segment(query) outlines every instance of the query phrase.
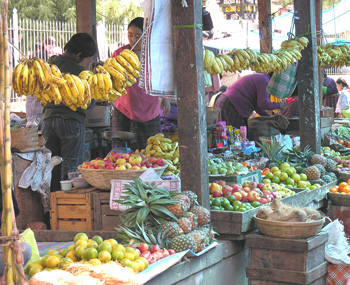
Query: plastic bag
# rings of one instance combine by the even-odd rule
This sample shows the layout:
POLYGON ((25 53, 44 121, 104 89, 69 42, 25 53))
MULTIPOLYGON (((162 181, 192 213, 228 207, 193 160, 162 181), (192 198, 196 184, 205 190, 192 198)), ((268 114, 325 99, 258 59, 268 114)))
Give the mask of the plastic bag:
POLYGON ((25 268, 24 267, 25 271, 27 266, 28 267, 29 264, 33 264, 41 262, 40 261, 40 256, 39 251, 35 237, 34 232, 29 228, 24 231, 24 232, 20 234, 24 239, 26 243, 30 245, 32 251, 32 255, 25 268))
POLYGON ((326 226, 321 230, 328 233, 328 240, 325 247, 325 256, 326 260, 333 264, 337 264, 350 265, 350 258, 347 256, 350 252, 350 246, 344 232, 344 227, 342 223, 337 219, 331 223, 326 226))

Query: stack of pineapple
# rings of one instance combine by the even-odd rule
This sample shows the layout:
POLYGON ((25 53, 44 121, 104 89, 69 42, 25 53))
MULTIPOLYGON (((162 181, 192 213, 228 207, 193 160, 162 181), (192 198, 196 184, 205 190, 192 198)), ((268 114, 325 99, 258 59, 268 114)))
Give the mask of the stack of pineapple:
POLYGON ((304 172, 309 180, 317 180, 321 179, 322 180, 327 184, 337 180, 337 177, 335 173, 336 169, 336 163, 334 160, 330 159, 318 154, 314 154, 311 158, 310 162, 311 164, 312 165, 304 169, 304 172))
POLYGON ((154 136, 151 136, 147 141, 147 145, 146 149, 143 149, 139 152, 143 154, 147 157, 151 157, 162 158, 167 162, 167 167, 164 172, 162 176, 173 176, 179 173, 180 169, 179 156, 179 149, 178 142, 172 142, 172 140, 164 137, 165 134, 159 133, 154 136))
POLYGON ((186 191, 172 198, 179 203, 165 207, 178 218, 178 222, 168 222, 162 225, 161 226, 161 231, 166 234, 167 238, 170 239, 170 247, 177 252, 183 251, 189 249, 195 252, 200 252, 214 240, 214 233, 209 226, 210 220, 210 211, 203 207, 197 205, 197 195, 190 191, 186 191))

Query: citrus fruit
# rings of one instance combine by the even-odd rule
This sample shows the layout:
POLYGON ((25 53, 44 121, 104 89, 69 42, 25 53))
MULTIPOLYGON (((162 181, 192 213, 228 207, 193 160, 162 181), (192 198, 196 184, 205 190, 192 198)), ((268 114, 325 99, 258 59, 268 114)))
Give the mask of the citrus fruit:
POLYGON ((29 273, 30 277, 31 277, 37 273, 41 272, 43 270, 41 268, 36 266, 37 267, 32 267, 29 271, 29 273))
POLYGON ((97 250, 98 246, 98 243, 95 241, 91 239, 89 241, 88 239, 87 247, 90 248, 96 248, 97 250))
POLYGON ((129 252, 125 253, 124 257, 126 258, 124 259, 129 259, 130 261, 134 261, 135 259, 135 257, 133 253, 132 252, 129 252))
POLYGON ((228 198, 228 200, 232 203, 236 201, 236 199, 234 195, 230 195, 228 198))
POLYGON ((93 241, 97 242, 98 245, 102 243, 103 241, 102 237, 97 235, 93 237, 92 240, 95 240, 93 241))
POLYGON ((220 206, 221 205, 221 201, 222 199, 218 197, 216 198, 214 198, 212 204, 214 206, 220 206))
POLYGON ((124 254, 125 253, 125 249, 123 245, 119 244, 115 245, 113 248, 113 250, 117 250, 122 252, 124 254))
POLYGON ((149 265, 149 263, 147 259, 143 257, 140 257, 138 260, 144 261, 143 262, 145 266, 145 269, 147 269, 149 265))
POLYGON ((306 188, 307 187, 307 183, 304 181, 299 181, 297 185, 299 189, 300 188, 306 188))
POLYGON ((111 256, 112 256, 112 260, 115 261, 119 260, 117 261, 119 261, 123 259, 124 259, 124 253, 122 251, 118 250, 113 250, 111 256))
POLYGON ((114 239, 107 239, 109 240, 105 240, 110 243, 113 249, 113 246, 117 245, 119 243, 114 239))
POLYGON ((86 260, 88 260, 92 259, 97 258, 98 254, 98 253, 97 249, 93 248, 88 248, 84 250, 82 254, 82 258, 86 260))
POLYGON ((88 263, 94 266, 98 266, 102 265, 101 261, 97 258, 92 258, 94 259, 90 259, 88 263))
POLYGON ((76 235, 74 239, 74 243, 75 243, 79 240, 81 240, 81 239, 86 241, 88 240, 88 236, 84 233, 80 233, 76 234, 76 235))
POLYGON ((288 177, 290 178, 286 178, 288 179, 284 182, 288 185, 294 186, 295 182, 292 178, 288 177))
POLYGON ((294 173, 291 178, 293 179, 295 183, 298 183, 300 180, 300 175, 295 173, 294 173))
POLYGON ((255 208, 260 206, 261 205, 260 202, 256 201, 254 201, 254 203, 253 201, 251 205, 255 208))
POLYGON ((275 176, 274 175, 271 179, 272 184, 273 183, 277 183, 276 184, 280 183, 280 181, 279 177, 275 176))
POLYGON ((59 268, 64 269, 65 269, 71 264, 74 262, 71 258, 64 258, 60 261, 59 266, 59 268))
POLYGON ((79 246, 74 250, 74 254, 78 260, 82 259, 82 254, 85 248, 86 247, 80 246, 79 246))
POLYGON ((51 256, 47 254, 48 255, 46 255, 42 258, 40 264, 41 262, 41 264, 45 269, 46 265, 46 260, 51 256))
POLYGON ((141 272, 145 269, 145 265, 143 261, 139 259, 135 260, 136 264, 137 262, 139 266, 139 272, 141 272))
POLYGON ((29 271, 30 271, 30 269, 34 267, 38 267, 41 268, 42 271, 44 268, 41 263, 32 263, 34 264, 29 264, 26 269, 29 271))
POLYGON ((63 249, 61 250, 60 250, 59 254, 63 256, 64 258, 68 252, 68 249, 63 249))
POLYGON ((110 243, 106 241, 104 241, 100 244, 99 244, 98 248, 98 252, 104 251, 108 251, 110 254, 112 251, 112 247, 110 243))
POLYGON ((273 174, 273 172, 268 172, 265 174, 265 178, 267 179, 271 179, 274 175, 273 174))
POLYGON ((46 254, 51 255, 57 255, 60 253, 56 250, 51 250, 46 254))
POLYGON ((282 171, 278 170, 274 172, 273 175, 279 177, 279 175, 280 175, 282 171))
POLYGON ((98 258, 102 263, 106 263, 110 261, 111 261, 111 256, 110 252, 109 252, 105 250, 104 251, 100 251, 98 254, 98 258))
POLYGON ((140 267, 138 263, 139 262, 132 262, 132 264, 131 268, 133 269, 134 273, 136 273, 140 272, 139 269, 140 271, 140 267))
POLYGON ((285 168, 284 167, 283 172, 287 173, 290 178, 293 174, 293 170, 290 168, 285 168))
POLYGON ((264 179, 262 182, 265 184, 270 184, 273 182, 269 179, 264 179))
POLYGON ((281 164, 280 169, 283 170, 285 169, 283 168, 290 168, 291 167, 289 163, 285 162, 281 164))
POLYGON ((75 244, 75 248, 79 247, 77 246, 83 246, 81 247, 87 248, 88 242, 85 240, 82 239, 78 240, 75 244))
POLYGON ((306 174, 302 173, 300 175, 300 180, 302 181, 306 181, 307 179, 307 178, 306 174))
POLYGON ((71 251, 74 251, 75 247, 75 245, 73 244, 69 246, 68 245, 67 252, 67 253, 71 251))
POLYGON ((286 181, 288 178, 288 174, 285 172, 281 172, 278 177, 279 177, 280 181, 286 181))
POLYGON ((53 255, 49 257, 48 257, 46 261, 46 267, 51 268, 59 267, 58 266, 61 260, 58 256, 53 255))
POLYGON ((273 173, 276 171, 280 170, 279 169, 279 168, 275 166, 273 167, 272 167, 270 171, 273 173))
POLYGON ((131 261, 128 259, 123 259, 120 261, 121 265, 128 267, 130 267, 131 269, 132 265, 132 261, 131 261))
POLYGON ((75 262, 79 261, 78 260, 74 253, 74 251, 69 251, 66 256, 66 258, 70 258, 71 259, 75 262))

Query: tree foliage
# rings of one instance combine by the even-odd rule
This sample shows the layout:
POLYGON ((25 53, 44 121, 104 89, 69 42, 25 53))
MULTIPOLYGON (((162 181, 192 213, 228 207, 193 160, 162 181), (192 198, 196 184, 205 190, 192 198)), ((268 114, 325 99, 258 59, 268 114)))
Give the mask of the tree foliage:
POLYGON ((323 0, 322 3, 323 7, 322 8, 323 10, 327 10, 331 8, 340 2, 340 0, 323 0))

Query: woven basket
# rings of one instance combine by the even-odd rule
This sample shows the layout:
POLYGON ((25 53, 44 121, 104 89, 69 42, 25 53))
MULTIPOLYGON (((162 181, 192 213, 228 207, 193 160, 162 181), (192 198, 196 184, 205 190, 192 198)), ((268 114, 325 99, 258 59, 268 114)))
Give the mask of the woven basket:
POLYGON ((270 221, 263 219, 257 218, 255 215, 253 218, 256 225, 259 230, 262 234, 267 235, 274 237, 287 238, 306 238, 314 236, 321 230, 323 225, 325 221, 325 218, 316 221, 306 222, 288 222, 274 221, 270 221))
MULTIPOLYGON (((146 169, 134 170, 117 170, 95 169, 85 169, 80 166, 79 165, 78 169, 81 173, 84 179, 91 185, 99 189, 104 190, 111 190, 111 179, 125 180, 129 180, 138 177, 146 171, 146 169)), ((167 167, 167 165, 164 166, 161 166, 153 169, 159 174, 160 177, 164 171, 167 167)))
POLYGON ((209 125, 214 124, 220 111, 220 108, 212 107, 206 107, 206 121, 207 125, 209 125))
POLYGON ((37 127, 34 127, 30 128, 21 128, 13 130, 11 130, 11 148, 16 151, 21 152, 29 152, 36 151, 42 149, 40 146, 39 141, 38 129, 37 127))
POLYGON ((328 192, 327 195, 328 197, 331 201, 333 205, 340 206, 350 206, 350 195, 348 194, 344 194, 334 193, 328 192))
POLYGON ((349 178, 350 180, 350 172, 340 172, 339 171, 341 180, 347 182, 348 180, 349 178))

